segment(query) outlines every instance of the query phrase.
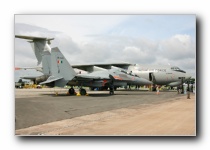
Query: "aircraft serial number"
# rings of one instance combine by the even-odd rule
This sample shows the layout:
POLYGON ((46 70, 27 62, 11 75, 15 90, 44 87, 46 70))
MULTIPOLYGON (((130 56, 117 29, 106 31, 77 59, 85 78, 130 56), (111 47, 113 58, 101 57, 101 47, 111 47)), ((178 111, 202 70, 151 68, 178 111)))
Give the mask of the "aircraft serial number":
POLYGON ((64 59, 64 57, 57 57, 57 59, 64 59))
POLYGON ((159 72, 166 72, 166 69, 139 69, 139 71, 146 71, 159 72))

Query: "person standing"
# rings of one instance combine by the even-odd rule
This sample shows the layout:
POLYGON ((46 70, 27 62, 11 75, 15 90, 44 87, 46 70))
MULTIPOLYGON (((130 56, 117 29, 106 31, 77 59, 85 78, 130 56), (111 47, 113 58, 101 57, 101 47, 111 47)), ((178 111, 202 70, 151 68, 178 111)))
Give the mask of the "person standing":
POLYGON ((156 87, 156 91, 157 93, 155 94, 159 95, 159 86, 156 87))

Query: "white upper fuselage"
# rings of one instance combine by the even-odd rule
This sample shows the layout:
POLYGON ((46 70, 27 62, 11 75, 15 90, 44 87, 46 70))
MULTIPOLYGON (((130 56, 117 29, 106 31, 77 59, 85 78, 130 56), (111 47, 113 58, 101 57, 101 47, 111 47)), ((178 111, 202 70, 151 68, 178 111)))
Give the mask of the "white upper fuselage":
POLYGON ((177 86, 181 84, 182 77, 185 80, 190 78, 191 76, 184 71, 179 68, 175 66, 165 65, 144 65, 136 64, 128 67, 128 72, 131 72, 132 70, 132 73, 138 75, 138 76, 154 82, 154 84, 163 85, 177 86))

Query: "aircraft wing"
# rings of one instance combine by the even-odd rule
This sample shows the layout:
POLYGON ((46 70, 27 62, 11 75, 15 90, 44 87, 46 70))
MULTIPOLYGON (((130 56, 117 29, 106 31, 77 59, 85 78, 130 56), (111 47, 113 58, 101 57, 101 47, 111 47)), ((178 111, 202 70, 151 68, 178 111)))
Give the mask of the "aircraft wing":
POLYGON ((131 64, 132 63, 128 63, 124 62, 126 63, 102 63, 104 64, 100 63, 100 64, 98 63, 88 64, 72 65, 73 68, 77 68, 82 70, 90 72, 94 71, 93 67, 95 66, 98 67, 106 69, 111 69, 112 67, 112 66, 121 68, 125 69, 129 69, 128 68, 131 64))
POLYGON ((43 71, 42 67, 35 66, 37 67, 15 67, 15 70, 22 70, 35 69, 37 71, 43 72, 41 71, 43 71))
POLYGON ((53 82, 58 80, 63 79, 63 77, 59 77, 51 76, 45 81, 40 83, 41 84, 45 84, 53 82))
POLYGON ((17 38, 25 39, 32 40, 54 40, 54 38, 40 37, 30 36, 16 35, 14 36, 17 38))
MULTIPOLYGON (((72 65, 71 64, 72 68, 77 69, 79 69, 83 71, 89 72, 93 72, 95 71, 94 68, 95 66, 100 68, 107 69, 112 69, 112 66, 117 67, 124 69, 126 69, 126 71, 131 64, 129 63, 108 63, 110 64, 106 63, 102 64, 92 63, 94 64, 86 64, 72 65)), ((30 69, 36 69, 38 71, 42 72, 43 70, 43 68, 41 67, 16 67, 15 70, 25 69, 23 70, 30 69)))

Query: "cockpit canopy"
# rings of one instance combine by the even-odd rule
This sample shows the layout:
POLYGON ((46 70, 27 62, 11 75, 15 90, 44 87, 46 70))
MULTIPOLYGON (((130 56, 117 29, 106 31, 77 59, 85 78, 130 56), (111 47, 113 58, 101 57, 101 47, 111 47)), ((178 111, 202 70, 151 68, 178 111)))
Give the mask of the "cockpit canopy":
POLYGON ((180 69, 179 67, 174 66, 170 68, 172 69, 171 70, 179 72, 187 73, 185 71, 180 69))
POLYGON ((128 72, 124 70, 120 70, 122 73, 127 74, 132 76, 139 77, 138 75, 132 73, 132 71, 128 72))

